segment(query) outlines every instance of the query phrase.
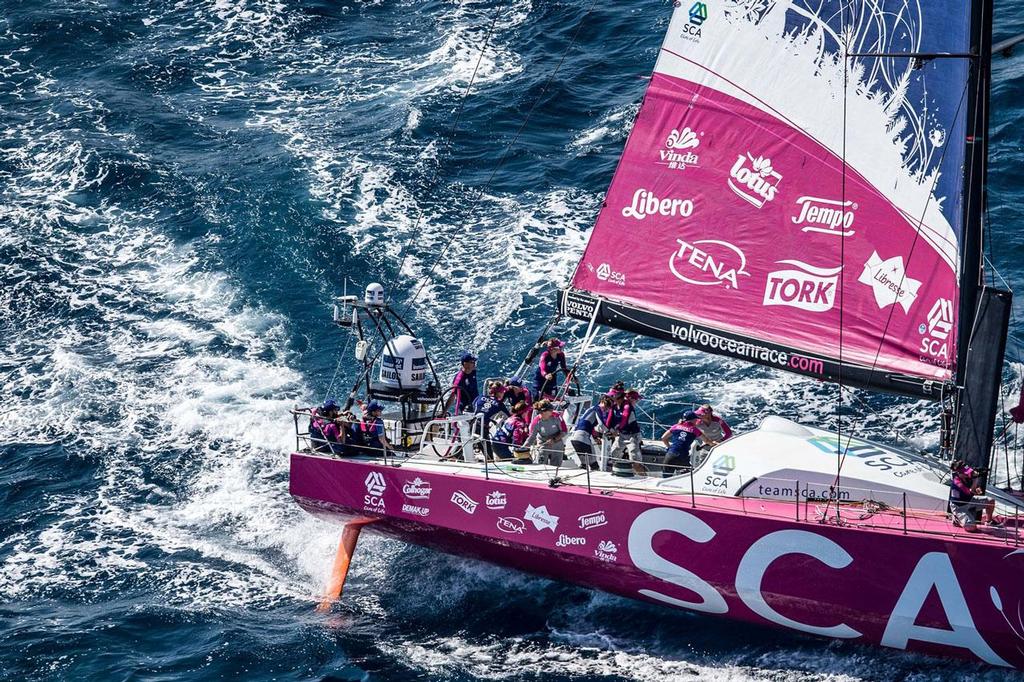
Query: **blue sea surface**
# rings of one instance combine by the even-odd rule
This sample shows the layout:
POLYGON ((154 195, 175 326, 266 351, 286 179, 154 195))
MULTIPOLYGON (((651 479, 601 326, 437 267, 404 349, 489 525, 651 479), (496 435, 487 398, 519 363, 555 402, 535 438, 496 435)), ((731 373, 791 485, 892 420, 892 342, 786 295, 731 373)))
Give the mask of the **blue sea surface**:
MULTIPOLYGON (((509 679, 594 680, 1003 680, 1015 673, 755 628, 635 602, 365 535, 340 606, 329 616, 315 614, 340 531, 301 512, 288 496, 287 457, 295 442, 290 408, 346 392, 352 380, 345 335, 330 323, 331 298, 378 280, 401 302, 426 278, 410 317, 445 373, 455 367, 455 349, 478 350, 483 375, 508 373, 552 315, 553 291, 573 272, 638 106, 672 7, 667 0, 601 3, 548 0, 319 0, 66 0, 62 2, 2 0, 0 12, 0 680, 437 680, 509 679)), ((708 398, 741 430, 769 413, 834 426, 836 388, 608 330, 599 336, 585 367, 588 383, 603 386, 619 376, 642 390, 648 410, 664 416, 708 398)), ((996 62, 992 101, 989 259, 1010 287, 1024 281, 1024 52, 996 62)), ((934 451, 939 420, 932 405, 858 392, 843 411, 868 436, 934 451)), ((996 37, 1024 33, 1024 3, 996 0, 996 37)), ((1013 318, 1006 391, 1020 387, 1023 318, 1013 318)), ((1019 453, 1010 447, 996 474, 1019 485, 1019 453)))

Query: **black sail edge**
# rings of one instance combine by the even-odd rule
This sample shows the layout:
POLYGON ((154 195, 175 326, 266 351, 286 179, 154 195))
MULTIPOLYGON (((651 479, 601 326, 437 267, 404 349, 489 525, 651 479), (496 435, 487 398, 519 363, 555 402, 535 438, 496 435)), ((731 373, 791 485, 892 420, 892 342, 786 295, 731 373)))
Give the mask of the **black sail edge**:
MULTIPOLYGON (((558 309, 565 316, 589 322, 597 309, 596 323, 629 332, 693 348, 705 352, 741 360, 832 383, 839 381, 840 364, 834 359, 797 348, 773 343, 722 330, 708 325, 666 315, 628 304, 598 297, 581 290, 568 288, 558 292, 558 309)), ((937 401, 943 396, 944 383, 844 362, 841 367, 843 385, 880 391, 915 398, 937 401)))

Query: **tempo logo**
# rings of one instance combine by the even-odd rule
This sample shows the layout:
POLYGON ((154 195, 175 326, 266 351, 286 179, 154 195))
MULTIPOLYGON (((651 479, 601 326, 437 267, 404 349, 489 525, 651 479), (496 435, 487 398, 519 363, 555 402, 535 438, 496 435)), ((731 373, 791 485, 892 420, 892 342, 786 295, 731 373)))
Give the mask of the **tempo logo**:
POLYGON ((852 236, 855 232, 852 228, 858 206, 852 201, 839 201, 809 196, 802 196, 795 201, 799 207, 799 214, 791 219, 794 224, 801 225, 801 232, 812 232, 838 235, 844 237, 852 236))
POLYGON ((599 511, 593 513, 585 514, 578 517, 579 526, 581 529, 588 530, 607 525, 607 519, 604 511, 599 511))

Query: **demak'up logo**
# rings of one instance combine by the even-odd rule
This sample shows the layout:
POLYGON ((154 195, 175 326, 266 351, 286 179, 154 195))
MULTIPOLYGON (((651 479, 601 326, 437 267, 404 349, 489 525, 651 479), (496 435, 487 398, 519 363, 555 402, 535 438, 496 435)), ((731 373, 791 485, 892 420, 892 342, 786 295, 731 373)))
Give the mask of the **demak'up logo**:
POLYGON ((691 6, 689 10, 689 21, 697 26, 701 26, 708 18, 707 3, 698 1, 691 6))

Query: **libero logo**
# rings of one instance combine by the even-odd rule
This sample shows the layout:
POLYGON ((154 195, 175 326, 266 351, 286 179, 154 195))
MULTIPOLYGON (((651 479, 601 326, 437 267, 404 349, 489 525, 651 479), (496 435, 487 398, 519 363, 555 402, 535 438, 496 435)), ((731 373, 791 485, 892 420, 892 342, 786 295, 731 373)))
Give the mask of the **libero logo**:
POLYGON ((750 277, 749 273, 745 270, 746 260, 744 253, 731 243, 719 240, 698 240, 690 242, 677 238, 679 248, 670 256, 669 267, 674 276, 687 283, 699 286, 723 286, 727 289, 739 289, 739 276, 750 277))
POLYGON ((754 157, 749 152, 744 155, 739 155, 731 170, 728 185, 738 196, 759 209, 769 202, 775 199, 782 176, 773 169, 770 158, 760 156, 754 157))
POLYGON ((918 330, 921 335, 921 341, 919 349, 921 362, 947 368, 951 366, 949 337, 954 321, 953 305, 950 299, 938 298, 928 312, 925 322, 920 324, 918 330))
POLYGON ((836 235, 842 237, 848 237, 854 234, 853 226, 858 205, 851 201, 839 201, 808 196, 803 196, 796 200, 798 214, 791 218, 792 222, 801 227, 801 231, 836 235))
POLYGON ((820 268, 795 260, 783 260, 776 263, 782 265, 789 265, 793 267, 769 273, 764 294, 763 306, 787 306, 811 312, 826 312, 834 307, 838 276, 843 267, 829 268, 820 268))
POLYGON ((638 220, 643 220, 649 216, 656 215, 668 217, 678 216, 686 218, 693 214, 694 204, 691 199, 659 198, 649 190, 641 188, 634 191, 630 205, 623 208, 621 212, 624 217, 632 218, 638 220))
POLYGON ((699 135, 688 127, 680 129, 672 129, 667 138, 663 149, 659 150, 659 164, 674 170, 684 170, 689 167, 698 166, 699 156, 692 151, 700 145, 699 135))

